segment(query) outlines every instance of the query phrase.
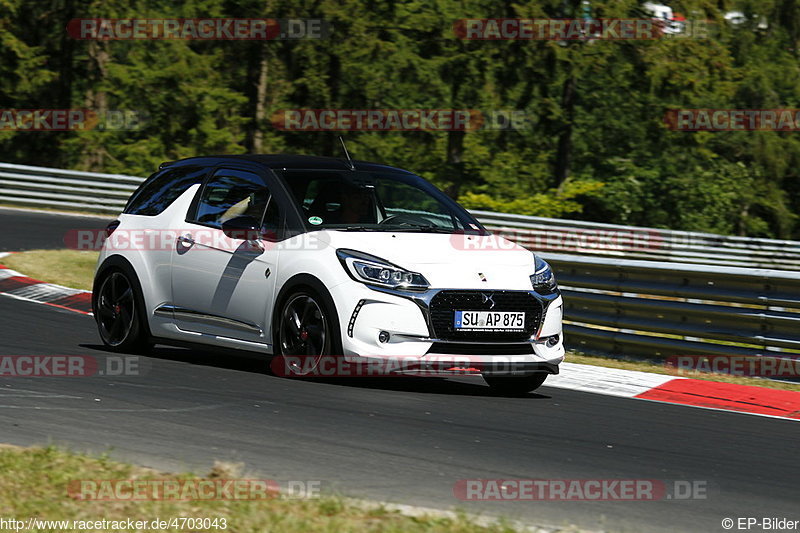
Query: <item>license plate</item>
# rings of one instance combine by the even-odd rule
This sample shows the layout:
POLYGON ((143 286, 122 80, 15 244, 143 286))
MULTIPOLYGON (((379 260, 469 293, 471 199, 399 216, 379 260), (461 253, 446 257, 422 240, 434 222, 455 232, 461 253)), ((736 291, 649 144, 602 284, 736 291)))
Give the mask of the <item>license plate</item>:
POLYGON ((492 330, 496 331, 517 330, 523 330, 525 326, 525 312, 469 311, 455 311, 454 322, 454 329, 463 331, 476 330, 492 330))

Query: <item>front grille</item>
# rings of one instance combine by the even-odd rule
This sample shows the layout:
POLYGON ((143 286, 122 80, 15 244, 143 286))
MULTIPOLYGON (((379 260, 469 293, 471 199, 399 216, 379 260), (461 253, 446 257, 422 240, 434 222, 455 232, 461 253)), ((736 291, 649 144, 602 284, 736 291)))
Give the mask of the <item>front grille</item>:
POLYGON ((533 295, 523 291, 464 291, 446 290, 438 293, 432 298, 430 305, 431 326, 435 337, 444 340, 480 341, 489 342, 493 341, 510 342, 527 340, 536 334, 542 315, 542 305, 533 295), (459 331, 454 329, 455 310, 468 311, 525 311, 525 329, 518 331, 500 332, 478 331, 459 331))
POLYGON ((476 344, 452 342, 435 342, 428 351, 427 354, 468 355, 510 355, 533 354, 534 350, 530 343, 509 344, 498 344, 484 343, 476 344))

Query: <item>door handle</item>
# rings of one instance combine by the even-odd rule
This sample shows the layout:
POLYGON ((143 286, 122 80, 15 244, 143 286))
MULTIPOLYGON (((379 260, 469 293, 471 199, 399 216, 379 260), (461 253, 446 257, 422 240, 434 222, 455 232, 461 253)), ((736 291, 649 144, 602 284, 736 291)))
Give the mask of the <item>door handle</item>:
POLYGON ((177 237, 177 241, 184 244, 188 246, 191 246, 195 244, 195 242, 191 235, 191 234, 186 233, 188 234, 184 234, 177 237))

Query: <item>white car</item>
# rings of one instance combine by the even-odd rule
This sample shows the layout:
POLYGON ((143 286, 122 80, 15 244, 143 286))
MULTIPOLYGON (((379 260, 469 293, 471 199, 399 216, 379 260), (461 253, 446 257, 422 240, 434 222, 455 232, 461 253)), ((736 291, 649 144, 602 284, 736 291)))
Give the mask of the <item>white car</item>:
POLYGON ((285 375, 346 375, 354 369, 383 369, 392 374, 446 375, 481 374, 489 385, 511 394, 536 390, 563 360, 562 299, 549 265, 528 250, 486 231, 473 216, 423 178, 404 170, 373 163, 307 156, 254 155, 201 157, 163 164, 131 197, 123 213, 109 226, 96 271, 93 295, 94 314, 103 343, 118 351, 138 351, 156 344, 198 344, 252 351, 278 357, 285 375))

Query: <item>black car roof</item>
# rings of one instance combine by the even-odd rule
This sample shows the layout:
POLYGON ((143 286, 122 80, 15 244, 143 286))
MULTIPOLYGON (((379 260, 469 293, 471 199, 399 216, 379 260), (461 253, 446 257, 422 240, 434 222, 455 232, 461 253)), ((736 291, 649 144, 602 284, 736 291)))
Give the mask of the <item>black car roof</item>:
MULTIPOLYGON (((214 166, 228 162, 245 161, 257 163, 271 169, 350 170, 349 162, 342 158, 281 154, 249 154, 245 155, 223 155, 196 157, 161 164, 161 168, 174 166, 193 165, 214 166)), ((361 171, 391 171, 411 174, 406 170, 386 165, 358 160, 353 160, 354 168, 361 171)))

